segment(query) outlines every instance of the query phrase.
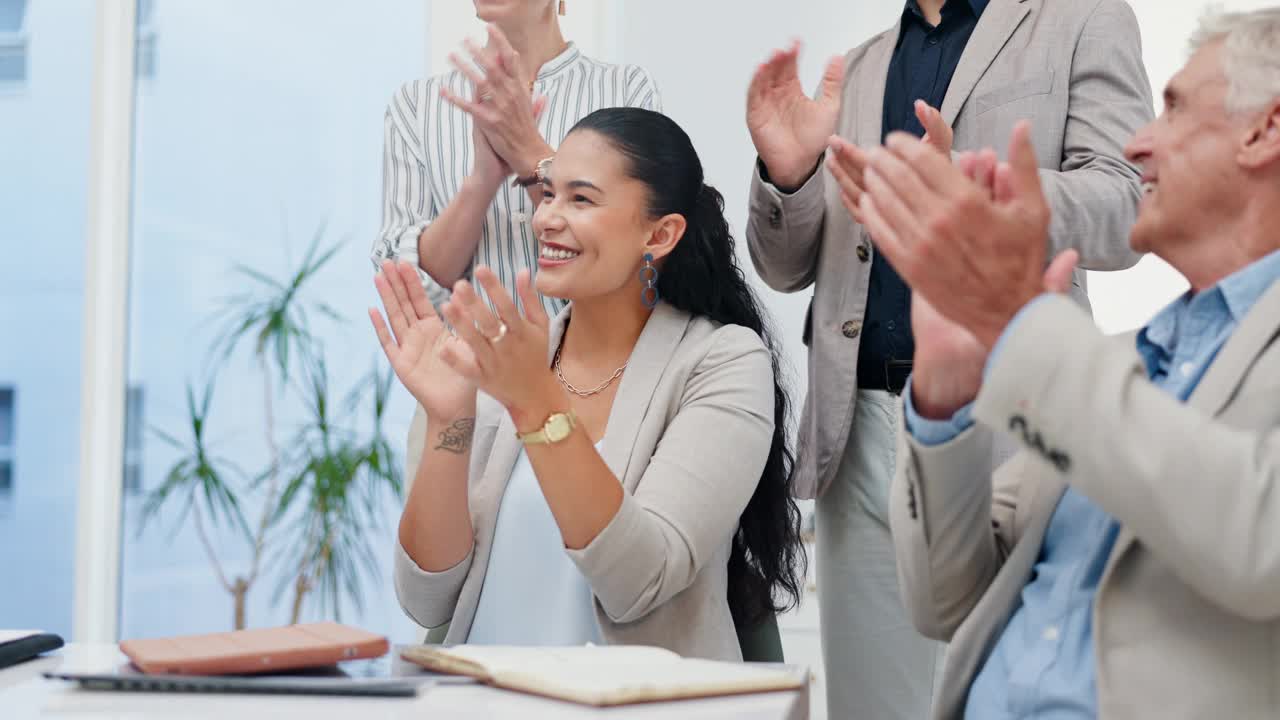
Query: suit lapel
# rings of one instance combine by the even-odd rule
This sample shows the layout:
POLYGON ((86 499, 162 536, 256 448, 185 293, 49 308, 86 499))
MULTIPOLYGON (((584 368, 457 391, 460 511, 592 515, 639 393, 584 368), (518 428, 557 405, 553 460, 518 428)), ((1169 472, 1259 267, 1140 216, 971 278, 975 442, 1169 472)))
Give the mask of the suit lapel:
POLYGON ((901 31, 901 16, 897 24, 888 32, 882 35, 867 52, 865 59, 859 66, 857 83, 854 85, 857 99, 866 100, 857 108, 858 118, 856 144, 865 147, 871 147, 881 144, 884 100, 889 65, 901 31))
MULTIPOLYGON (((1223 411, 1242 383, 1247 373, 1266 347, 1280 332, 1280 282, 1275 282, 1261 297, 1228 339, 1189 398, 1187 404, 1211 416, 1217 416, 1223 411)), ((1104 573, 1104 582, 1120 559, 1135 542, 1136 536, 1129 530, 1122 527, 1104 573)))
POLYGON ((965 48, 953 76, 940 111, 948 123, 954 126, 960 110, 978 82, 1032 8, 1029 0, 992 0, 984 11, 965 48))
POLYGON ((1275 282, 1259 299, 1243 319, 1224 345, 1189 398, 1189 404, 1211 415, 1217 415, 1226 407, 1251 367, 1280 330, 1280 282, 1275 282))
POLYGON ((601 447, 601 455, 610 469, 625 487, 633 449, 638 438, 641 425, 646 416, 659 382, 684 335, 690 319, 688 314, 663 302, 655 308, 640 335, 621 380, 613 402, 601 447))

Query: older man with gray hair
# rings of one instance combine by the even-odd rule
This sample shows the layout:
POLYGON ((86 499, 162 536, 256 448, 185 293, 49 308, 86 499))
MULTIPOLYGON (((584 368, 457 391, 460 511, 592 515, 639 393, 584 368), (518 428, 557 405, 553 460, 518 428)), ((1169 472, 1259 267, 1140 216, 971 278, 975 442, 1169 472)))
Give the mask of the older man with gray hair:
POLYGON ((1280 8, 1207 17, 1192 41, 1191 58, 1164 90, 1164 114, 1134 136, 1125 155, 1142 168, 1144 192, 1130 239, 1133 249, 1157 254, 1185 276, 1191 287, 1136 334, 1105 338, 1065 295, 1076 254, 1070 249, 1045 266, 1049 214, 1025 123, 1014 130, 1008 161, 987 173, 968 155, 954 165, 914 137, 894 136, 870 157, 866 193, 857 201, 875 242, 914 290, 915 358, 901 418, 906 427, 891 498, 891 522, 905 603, 919 631, 951 643, 934 718, 1280 718, 1280 201, 1280 8), (1023 449, 992 475, 990 443, 997 432, 1012 436, 1023 449))

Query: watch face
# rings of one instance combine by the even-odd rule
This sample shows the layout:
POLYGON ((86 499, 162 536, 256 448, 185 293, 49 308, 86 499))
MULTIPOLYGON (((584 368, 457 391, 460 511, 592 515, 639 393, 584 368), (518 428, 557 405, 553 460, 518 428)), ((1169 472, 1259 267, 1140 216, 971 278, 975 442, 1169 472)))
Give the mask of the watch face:
POLYGON ((549 442, 558 442, 568 437, 572 430, 572 424, 570 418, 565 414, 555 414, 550 417, 545 426, 545 433, 549 442))

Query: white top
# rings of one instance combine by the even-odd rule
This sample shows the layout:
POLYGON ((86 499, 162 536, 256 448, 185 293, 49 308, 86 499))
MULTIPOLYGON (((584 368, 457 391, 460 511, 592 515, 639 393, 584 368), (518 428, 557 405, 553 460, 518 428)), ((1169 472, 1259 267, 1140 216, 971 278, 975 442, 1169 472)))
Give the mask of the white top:
MULTIPOLYGON (((418 236, 455 196, 472 167, 472 119, 439 96, 442 83, 463 98, 473 95, 469 82, 458 70, 442 75, 405 84, 393 96, 384 119, 383 216, 381 230, 373 245, 372 260, 377 269, 385 259, 402 260, 416 265, 431 302, 437 307, 447 300, 451 292, 419 269, 418 236)), ((546 96, 549 101, 539 120, 539 131, 552 147, 558 147, 577 120, 604 107, 632 106, 661 111, 660 97, 647 73, 639 67, 603 63, 586 57, 571 42, 565 51, 539 69, 533 91, 546 96)), ((505 184, 496 196, 485 217, 476 260, 494 269, 505 288, 513 288, 517 270, 529 267, 535 273, 538 250, 531 223, 534 208, 526 190, 505 184)), ((543 298, 549 316, 554 317, 565 304, 561 299, 543 298)))
POLYGON ((559 528, 543 494, 526 452, 522 450, 513 470, 500 505, 488 567, 467 643, 473 644, 560 646, 603 643, 594 615, 592 590, 585 577, 567 554, 559 528))

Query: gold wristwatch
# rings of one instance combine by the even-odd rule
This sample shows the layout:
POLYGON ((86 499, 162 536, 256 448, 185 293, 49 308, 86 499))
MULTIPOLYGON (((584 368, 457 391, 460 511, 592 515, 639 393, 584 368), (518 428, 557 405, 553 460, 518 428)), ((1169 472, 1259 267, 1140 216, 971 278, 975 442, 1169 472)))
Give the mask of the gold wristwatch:
POLYGON ((571 410, 564 413, 555 413, 549 416, 540 430, 522 434, 517 433, 517 437, 526 445, 551 444, 560 442, 568 438, 572 431, 577 425, 577 418, 574 412, 571 410))
POLYGON ((541 160, 536 163, 534 168, 530 175, 523 177, 518 177, 512 182, 512 187, 528 187, 543 184, 546 178, 546 174, 554 159, 554 155, 541 160))

